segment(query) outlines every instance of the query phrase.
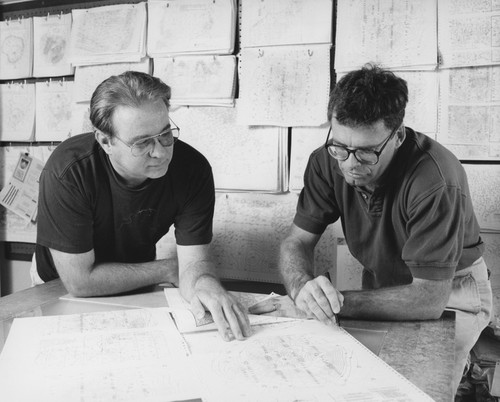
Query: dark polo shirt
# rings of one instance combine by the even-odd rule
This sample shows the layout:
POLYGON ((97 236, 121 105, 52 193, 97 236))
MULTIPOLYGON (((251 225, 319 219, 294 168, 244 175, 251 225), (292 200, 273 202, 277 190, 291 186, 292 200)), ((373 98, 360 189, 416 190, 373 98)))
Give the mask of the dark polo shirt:
POLYGON ((350 252, 364 266, 363 283, 364 288, 376 288, 411 283, 412 277, 433 280, 451 279, 456 271, 469 266, 483 254, 484 247, 479 234, 479 226, 474 213, 465 171, 455 156, 440 144, 425 135, 406 127, 406 139, 397 152, 379 185, 371 195, 346 183, 336 160, 330 156, 324 147, 319 148, 311 154, 304 176, 304 187, 300 195, 294 223, 302 229, 315 234, 321 234, 327 226, 340 218, 342 226, 350 252))

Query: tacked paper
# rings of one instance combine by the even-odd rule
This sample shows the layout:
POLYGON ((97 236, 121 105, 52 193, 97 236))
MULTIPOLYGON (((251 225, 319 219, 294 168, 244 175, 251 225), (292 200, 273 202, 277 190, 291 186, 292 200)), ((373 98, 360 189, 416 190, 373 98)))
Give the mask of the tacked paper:
POLYGON ((240 106, 238 110, 238 120, 240 124, 255 125, 300 126, 318 126, 324 124, 327 120, 327 112, 330 84, 330 44, 318 45, 279 46, 260 48, 243 48, 240 53, 240 93, 240 106))
POLYGON ((63 141, 71 135, 71 131, 73 95, 74 81, 56 81, 36 82, 36 124, 35 139, 38 141, 63 141))
POLYGON ((341 72, 357 69, 368 62, 376 62, 388 68, 419 70, 430 69, 435 69, 437 65, 437 0, 416 0, 400 1, 366 0, 362 1, 341 0, 337 1, 337 19, 335 57, 335 70, 341 72))
POLYGON ((236 0, 176 0, 162 1, 148 0, 148 55, 152 57, 166 56, 177 54, 231 54, 234 50, 236 18, 236 0))
POLYGON ((69 61, 69 48, 72 18, 70 13, 65 14, 49 15, 42 17, 33 17, 34 40, 33 75, 36 77, 53 77, 71 75, 75 72, 69 61))
POLYGON ((494 0, 477 1, 438 0, 438 31, 440 58, 440 68, 495 65, 500 63, 500 10, 494 0))
POLYGON ((11 83, 7 84, 0 84, 0 141, 29 141, 33 140, 35 124, 35 84, 31 83, 11 83))
POLYGON ((15 20, 0 21, 0 79, 4 80, 15 79, 28 78, 32 76, 33 57, 33 18, 22 18, 15 20))
POLYGON ((158 58, 154 58, 154 76, 159 77, 172 88, 171 105, 234 106, 236 74, 236 57, 231 55, 221 56, 191 55, 193 56, 182 56, 158 58))
POLYGON ((460 159, 465 160, 469 159, 480 160, 500 160, 500 72, 498 68, 490 66, 454 69, 447 69, 439 71, 440 94, 439 99, 439 114, 437 140, 451 150, 460 159))
POLYGON ((286 173, 284 160, 287 148, 285 141, 286 135, 281 128, 273 127, 253 127, 237 124, 236 119, 238 104, 236 108, 199 107, 179 108, 170 113, 171 118, 180 128, 180 138, 200 151, 209 161, 212 167, 216 189, 226 191, 246 191, 279 192, 283 190, 284 177, 286 173))

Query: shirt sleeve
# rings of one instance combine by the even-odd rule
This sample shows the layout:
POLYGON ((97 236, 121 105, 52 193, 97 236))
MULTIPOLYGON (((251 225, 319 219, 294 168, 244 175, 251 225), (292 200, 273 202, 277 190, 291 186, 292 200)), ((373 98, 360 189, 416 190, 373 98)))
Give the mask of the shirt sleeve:
POLYGON ((37 244, 68 253, 82 253, 93 249, 93 223, 91 209, 82 194, 77 187, 65 179, 61 179, 49 170, 43 170, 40 178, 37 225, 37 244))
POLYGON ((175 220, 175 233, 177 245, 193 245, 208 244, 211 242, 213 235, 212 229, 215 204, 215 192, 213 174, 210 166, 207 161, 207 166, 200 170, 193 171, 185 202, 175 220), (200 176, 194 177, 201 172, 200 176))
POLYGON ((410 269, 413 277, 417 278, 438 280, 449 279, 453 276, 462 252, 465 226, 465 199, 459 187, 453 186, 441 185, 430 189, 423 194, 411 205, 409 210, 408 229, 409 237, 402 250, 402 258, 410 269))
POLYGON ((325 177, 319 163, 315 157, 316 153, 313 153, 309 159, 304 176, 304 186, 299 197, 294 223, 302 229, 315 234, 322 234, 328 225, 334 222, 339 218, 340 214, 336 201, 333 179, 325 177))

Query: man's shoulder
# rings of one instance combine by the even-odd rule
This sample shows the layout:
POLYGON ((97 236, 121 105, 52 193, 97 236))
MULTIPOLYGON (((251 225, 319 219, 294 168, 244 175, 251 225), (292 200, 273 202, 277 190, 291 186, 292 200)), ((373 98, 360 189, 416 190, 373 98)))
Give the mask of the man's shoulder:
POLYGON ((69 138, 59 144, 54 150, 47 161, 45 166, 45 170, 49 170, 58 176, 63 176, 68 170, 79 166, 86 161, 95 157, 99 148, 98 144, 93 133, 83 133, 69 138))
POLYGON ((453 186, 461 186, 465 178, 463 167, 457 157, 449 150, 444 146, 432 138, 424 134, 410 130, 406 132, 410 147, 405 153, 404 158, 407 165, 407 170, 414 178, 419 179, 424 187, 429 187, 432 183, 453 186))

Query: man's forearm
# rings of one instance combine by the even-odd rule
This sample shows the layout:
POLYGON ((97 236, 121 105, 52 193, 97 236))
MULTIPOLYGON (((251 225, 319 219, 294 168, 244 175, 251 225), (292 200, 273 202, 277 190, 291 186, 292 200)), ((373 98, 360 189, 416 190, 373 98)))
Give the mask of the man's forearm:
POLYGON ((100 263, 95 265, 90 272, 77 278, 72 278, 63 282, 67 285, 69 292, 76 296, 83 297, 110 295, 124 292, 159 283, 165 282, 178 283, 178 266, 176 258, 159 260, 143 263, 100 263))
POLYGON ((282 245, 280 249, 280 255, 279 268, 282 279, 289 296, 294 300, 300 290, 309 280, 313 279, 313 270, 314 256, 304 248, 300 242, 292 240, 286 240, 282 245))
POLYGON ((414 283, 407 285, 372 290, 346 291, 342 292, 344 299, 343 306, 340 312, 340 316, 345 317, 361 319, 390 320, 415 320, 436 319, 440 317, 449 297, 451 286, 451 281, 430 281, 414 283))

